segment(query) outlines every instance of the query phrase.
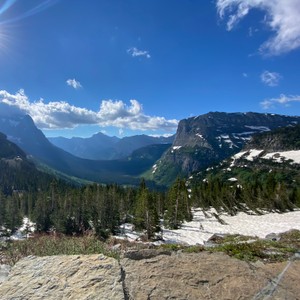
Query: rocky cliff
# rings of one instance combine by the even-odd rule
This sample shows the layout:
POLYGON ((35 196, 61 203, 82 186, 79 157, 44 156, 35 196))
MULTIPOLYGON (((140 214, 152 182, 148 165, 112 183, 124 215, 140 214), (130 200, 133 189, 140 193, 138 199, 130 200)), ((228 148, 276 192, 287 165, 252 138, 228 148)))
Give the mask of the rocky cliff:
POLYGON ((18 262, 12 269, 8 277, 0 286, 0 296, 2 300, 23 299, 21 300, 56 299, 111 299, 139 300, 144 299, 187 299, 191 300, 212 299, 267 299, 299 299, 300 289, 298 283, 300 268, 300 260, 269 264, 260 262, 248 263, 229 257, 224 254, 204 252, 198 253, 157 253, 161 255, 130 255, 119 262, 113 259, 102 255, 78 256, 28 257, 18 262))
POLYGON ((276 128, 300 123, 300 117, 295 117, 271 114, 249 113, 228 113, 212 112, 197 117, 181 120, 178 126, 177 132, 172 146, 156 164, 149 177, 161 184, 170 184, 178 175, 187 176, 194 172, 198 172, 231 156, 239 152, 254 134, 269 131, 276 128))

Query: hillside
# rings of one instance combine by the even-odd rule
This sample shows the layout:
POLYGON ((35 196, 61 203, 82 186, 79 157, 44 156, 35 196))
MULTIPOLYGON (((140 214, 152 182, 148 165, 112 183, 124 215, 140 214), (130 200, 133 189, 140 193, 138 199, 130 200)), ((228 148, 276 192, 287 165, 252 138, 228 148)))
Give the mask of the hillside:
POLYGON ((218 163, 227 158, 237 153, 241 150, 254 134, 262 132, 267 132, 273 129, 290 125, 294 125, 300 122, 300 117, 295 117, 271 114, 249 113, 230 113, 210 112, 210 113, 187 119, 181 120, 178 126, 177 132, 172 146, 155 165, 155 167, 147 174, 148 178, 162 184, 168 185, 172 183, 177 176, 185 177, 197 172, 205 170, 206 168, 218 163))
POLYGON ((233 213, 237 208, 242 210, 246 207, 256 210, 258 209, 277 210, 281 211, 290 210, 300 206, 300 146, 299 142, 300 134, 300 125, 295 125, 255 135, 247 145, 238 153, 223 161, 219 164, 202 171, 194 175, 191 180, 191 184, 195 187, 195 197, 199 203, 205 206, 210 205, 221 208, 222 207, 233 213))
POLYGON ((16 145, 8 140, 4 134, 0 133, 0 191, 5 195, 10 195, 15 192, 19 193, 25 191, 36 191, 40 188, 43 189, 48 188, 50 184, 55 178, 51 176, 42 172, 38 171, 33 163, 27 159, 25 153, 16 145))

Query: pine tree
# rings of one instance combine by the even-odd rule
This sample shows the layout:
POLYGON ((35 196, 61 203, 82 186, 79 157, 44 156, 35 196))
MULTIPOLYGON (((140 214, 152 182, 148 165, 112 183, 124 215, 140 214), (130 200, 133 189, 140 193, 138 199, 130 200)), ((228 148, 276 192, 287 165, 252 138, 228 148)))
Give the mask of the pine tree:
POLYGON ((155 203, 155 199, 146 186, 144 179, 142 179, 137 195, 136 201, 136 205, 134 223, 137 229, 145 229, 148 240, 154 237, 155 233, 160 230, 159 225, 159 218, 156 207, 155 203))
POLYGON ((192 219, 192 215, 190 205, 190 201, 185 181, 178 178, 170 189, 167 196, 167 210, 165 214, 165 223, 167 227, 174 229, 179 228, 183 221, 189 221, 192 219))

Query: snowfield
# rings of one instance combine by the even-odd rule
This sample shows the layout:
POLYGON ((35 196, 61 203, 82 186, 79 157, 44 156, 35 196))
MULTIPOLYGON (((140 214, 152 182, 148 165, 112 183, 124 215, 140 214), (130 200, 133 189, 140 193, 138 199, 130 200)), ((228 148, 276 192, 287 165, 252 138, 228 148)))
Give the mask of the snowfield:
POLYGON ((262 157, 262 158, 267 159, 271 159, 279 163, 283 161, 281 160, 292 160, 294 164, 295 163, 300 164, 300 151, 298 150, 290 150, 292 151, 279 152, 269 153, 262 157))
MULTIPOLYGON (((225 222, 225 225, 221 224, 213 214, 217 212, 212 209, 204 213, 201 209, 195 209, 193 212, 193 221, 182 223, 182 228, 175 230, 163 229, 162 238, 163 236, 163 243, 174 243, 192 245, 198 244, 203 245, 211 237, 215 234, 237 234, 251 236, 255 236, 262 238, 271 233, 281 233, 292 229, 296 229, 300 230, 300 210, 296 211, 284 213, 267 213, 263 215, 251 215, 241 212, 234 216, 230 216, 226 214, 219 215, 221 219, 225 222)), ((137 240, 140 234, 134 231, 132 224, 125 224, 120 227, 124 229, 123 234, 115 237, 133 241, 137 240)))
POLYGON ((295 150, 278 152, 274 152, 265 154, 262 157, 261 154, 265 151, 263 150, 251 149, 248 151, 242 151, 231 157, 233 161, 231 165, 233 166, 235 162, 235 160, 242 158, 246 159, 252 162, 255 158, 260 157, 264 159, 270 159, 278 163, 282 163, 285 160, 291 160, 292 162, 293 163, 300 164, 300 150, 295 150))

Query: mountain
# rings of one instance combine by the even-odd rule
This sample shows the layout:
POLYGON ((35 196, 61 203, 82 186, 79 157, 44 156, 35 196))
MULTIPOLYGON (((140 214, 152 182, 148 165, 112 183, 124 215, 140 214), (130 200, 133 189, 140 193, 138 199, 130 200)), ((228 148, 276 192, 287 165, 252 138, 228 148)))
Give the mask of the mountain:
POLYGON ((49 167, 69 176, 91 181, 103 183, 138 184, 140 180, 139 175, 143 173, 153 165, 153 164, 171 144, 159 145, 151 150, 144 149, 148 154, 147 159, 142 155, 137 155, 133 152, 131 156, 118 160, 106 160, 98 161, 79 158, 53 145, 35 125, 30 116, 26 115, 15 115, 13 116, 2 116, 0 119, 0 130, 6 134, 9 140, 16 144, 29 156, 40 164, 45 165, 44 170, 49 167))
POLYGON ((50 182, 55 178, 36 169, 35 165, 26 158, 26 154, 17 145, 7 140, 6 134, 0 133, 0 191, 6 195, 10 195, 16 191, 31 190, 36 190, 36 192, 38 188, 44 188, 49 187, 50 182))
POLYGON ((255 134, 261 132, 266 132, 279 127, 283 127, 300 123, 300 117, 296 117, 271 114, 250 113, 233 113, 211 112, 200 116, 182 120, 179 123, 175 139, 171 147, 154 166, 151 172, 148 172, 147 178, 153 180, 162 185, 168 185, 173 182, 177 176, 188 176, 195 172, 203 170, 212 165, 218 163, 227 158, 239 152, 242 148, 251 138, 255 134))
POLYGON ((124 158, 132 154, 133 151, 143 147, 155 144, 171 144, 174 140, 174 136, 168 137, 155 137, 144 135, 137 135, 129 137, 125 137, 121 139, 116 137, 110 137, 100 132, 88 138, 83 138, 75 137, 71 138, 57 137, 49 137, 48 139, 51 143, 60 148, 78 157, 95 160, 108 160, 119 159, 124 158))
POLYGON ((26 155, 18 146, 11 142, 7 140, 7 139, 6 135, 0 132, 0 158, 1 160, 12 159, 18 157, 22 159, 26 158, 26 155))
POLYGON ((300 125, 294 125, 275 129, 269 132, 261 133, 254 136, 245 146, 241 151, 215 166, 206 169, 191 176, 190 181, 200 205, 210 205, 216 208, 224 208, 231 213, 237 209, 245 209, 245 207, 255 210, 259 208, 263 209, 284 211, 288 209, 292 210, 296 207, 300 207, 300 125))

